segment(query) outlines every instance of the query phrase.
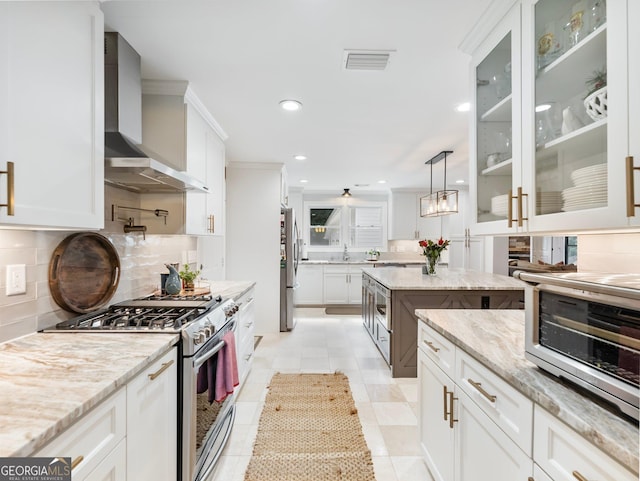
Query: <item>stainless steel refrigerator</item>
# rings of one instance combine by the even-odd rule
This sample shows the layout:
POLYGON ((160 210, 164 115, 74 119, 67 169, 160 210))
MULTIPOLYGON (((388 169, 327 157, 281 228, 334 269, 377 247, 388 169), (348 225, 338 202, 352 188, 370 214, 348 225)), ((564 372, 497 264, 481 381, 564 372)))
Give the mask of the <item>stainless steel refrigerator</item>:
POLYGON ((293 313, 293 293, 295 288, 297 288, 297 271, 300 254, 300 248, 299 235, 294 212, 292 208, 281 208, 281 215, 280 225, 281 238, 280 253, 281 257, 280 268, 280 331, 285 332, 293 329, 295 324, 293 313))

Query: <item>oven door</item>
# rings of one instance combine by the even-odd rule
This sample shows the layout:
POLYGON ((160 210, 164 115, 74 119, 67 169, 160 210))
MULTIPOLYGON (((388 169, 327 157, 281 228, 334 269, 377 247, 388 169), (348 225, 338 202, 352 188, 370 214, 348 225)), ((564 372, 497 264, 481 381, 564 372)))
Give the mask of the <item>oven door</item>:
POLYGON ((182 470, 183 476, 182 481, 198 481, 208 479, 225 446, 233 426, 235 414, 234 406, 235 400, 235 394, 231 394, 222 402, 208 402, 208 390, 198 394, 198 375, 202 369, 210 368, 225 344, 222 338, 229 330, 237 331, 237 323, 234 317, 202 346, 194 356, 185 359, 183 365, 184 393, 182 420, 182 470))
POLYGON ((375 320, 383 326, 388 331, 392 331, 391 320, 391 300, 390 291, 381 285, 376 283, 375 290, 375 320))

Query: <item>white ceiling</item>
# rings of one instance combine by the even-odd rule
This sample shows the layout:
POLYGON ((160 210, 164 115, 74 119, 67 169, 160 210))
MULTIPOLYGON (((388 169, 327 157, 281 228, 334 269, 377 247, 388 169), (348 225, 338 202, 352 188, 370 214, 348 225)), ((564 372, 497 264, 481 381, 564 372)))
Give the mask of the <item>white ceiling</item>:
MULTIPOLYGON (((226 142, 227 160, 245 162, 281 162, 286 164, 290 186, 301 186, 306 190, 340 191, 347 186, 352 192, 401 188, 429 188, 429 167, 423 163, 442 150, 454 150, 447 162, 447 180, 465 179, 468 184, 468 113, 455 112, 455 106, 469 99, 469 57, 458 50, 458 45, 491 0, 157 0, 137 1, 115 0, 102 3, 107 29, 120 32, 141 55, 143 78, 186 80, 229 136, 226 142), (342 68, 344 49, 394 50, 386 71, 347 71, 342 68), (284 112, 277 103, 286 97, 301 100, 304 108, 298 112, 284 112), (292 159, 295 154, 307 155, 305 162, 292 159)), ((434 166, 434 187, 442 185, 443 163, 434 166)))

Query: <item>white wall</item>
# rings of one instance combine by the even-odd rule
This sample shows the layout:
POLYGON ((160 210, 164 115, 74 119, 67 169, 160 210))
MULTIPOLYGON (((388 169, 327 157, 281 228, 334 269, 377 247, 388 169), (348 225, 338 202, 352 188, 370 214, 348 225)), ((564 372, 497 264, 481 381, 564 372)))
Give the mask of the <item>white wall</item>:
POLYGON ((584 235, 578 236, 578 257, 577 264, 579 272, 618 273, 627 273, 640 274, 640 233, 628 233, 630 234, 584 235))
POLYGON ((230 162, 227 171, 227 203, 226 244, 227 258, 226 270, 228 279, 256 281, 255 301, 256 305, 256 334, 279 332, 280 295, 280 196, 282 163, 248 163, 230 162))

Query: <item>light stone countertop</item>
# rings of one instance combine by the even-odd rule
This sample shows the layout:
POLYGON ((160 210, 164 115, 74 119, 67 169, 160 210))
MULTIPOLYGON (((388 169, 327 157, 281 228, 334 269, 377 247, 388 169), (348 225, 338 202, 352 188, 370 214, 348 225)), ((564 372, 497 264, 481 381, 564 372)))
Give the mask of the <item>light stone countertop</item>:
POLYGON ((419 309, 415 311, 417 317, 484 365, 526 396, 553 414, 606 453, 637 474, 639 467, 639 431, 636 425, 611 412, 605 407, 580 393, 571 386, 546 373, 525 358, 524 329, 524 311, 516 310, 419 309))
POLYGON ((436 266, 436 276, 423 275, 421 267, 389 268, 381 269, 367 268, 362 271, 389 289, 394 290, 518 290, 524 290, 525 282, 504 275, 488 273, 458 268, 449 268, 445 266, 436 266))
POLYGON ((234 300, 238 299, 256 285, 256 282, 252 281, 206 281, 210 286, 211 293, 214 295, 220 295, 224 298, 233 298, 234 300))
POLYGON ((0 457, 17 456, 28 456, 38 450, 76 421, 87 412, 120 388, 163 355, 179 340, 179 334, 153 333, 36 333, 0 344, 0 451, 0 457))
POLYGON ((340 260, 301 260, 299 265, 365 265, 374 267, 379 265, 382 266, 390 264, 393 265, 424 265, 426 261, 422 260, 382 259, 375 261, 370 261, 362 259, 360 260, 350 260, 346 261, 340 260))

